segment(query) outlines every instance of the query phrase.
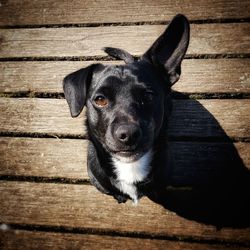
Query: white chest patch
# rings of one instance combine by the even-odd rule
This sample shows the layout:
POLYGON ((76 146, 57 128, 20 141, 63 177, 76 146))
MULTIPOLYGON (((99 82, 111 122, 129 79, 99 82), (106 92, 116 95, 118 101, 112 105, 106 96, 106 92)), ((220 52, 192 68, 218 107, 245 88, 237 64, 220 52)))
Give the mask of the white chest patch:
POLYGON ((117 176, 117 181, 116 185, 119 190, 126 194, 130 196, 134 203, 137 203, 138 199, 138 195, 137 190, 135 183, 142 181, 146 178, 149 173, 151 169, 150 163, 152 158, 152 151, 150 150, 145 154, 138 160, 134 162, 129 163, 121 161, 117 159, 113 158, 114 170, 117 176))

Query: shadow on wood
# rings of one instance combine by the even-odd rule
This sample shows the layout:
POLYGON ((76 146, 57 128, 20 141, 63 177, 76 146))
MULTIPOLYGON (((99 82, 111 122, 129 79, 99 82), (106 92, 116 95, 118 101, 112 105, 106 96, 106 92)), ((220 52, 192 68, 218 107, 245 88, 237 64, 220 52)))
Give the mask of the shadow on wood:
MULTIPOLYGON (((200 142, 200 146, 197 151, 189 152, 196 155, 195 160, 191 162, 184 159, 176 158, 176 156, 180 157, 180 153, 175 153, 176 146, 179 142, 169 142, 167 150, 163 156, 169 154, 169 165, 165 167, 165 189, 153 188, 154 191, 148 189, 148 197, 155 202, 176 213, 190 220, 194 220, 202 223, 215 225, 218 228, 227 227, 242 228, 250 226, 250 219, 249 215, 250 207, 250 172, 244 164, 231 140, 211 113, 209 113, 197 100, 191 100, 193 106, 199 109, 199 116, 195 117, 195 121, 199 124, 207 121, 211 131, 211 137, 208 138, 209 144, 200 142), (215 134, 219 134, 219 143, 213 142, 211 138, 215 134), (223 143, 228 145, 220 147, 223 143)), ((183 150, 189 148, 190 141, 182 142, 183 150)), ((193 126, 189 116, 184 122, 191 122, 186 126, 193 126)), ((199 141, 199 137, 195 139, 199 141)), ((159 175, 164 177, 164 174, 159 175)), ((180 151, 180 144, 178 148, 180 151)))

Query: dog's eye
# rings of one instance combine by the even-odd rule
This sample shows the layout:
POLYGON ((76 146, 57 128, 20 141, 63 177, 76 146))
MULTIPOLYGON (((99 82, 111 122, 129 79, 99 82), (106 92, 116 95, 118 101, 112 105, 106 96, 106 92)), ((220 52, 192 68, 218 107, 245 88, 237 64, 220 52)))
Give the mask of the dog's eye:
POLYGON ((101 95, 100 95, 96 97, 95 97, 94 101, 97 106, 101 107, 105 107, 108 103, 108 99, 101 95))
POLYGON ((154 93, 152 92, 145 92, 142 96, 141 100, 141 104, 143 105, 148 104, 152 102, 154 97, 154 93))

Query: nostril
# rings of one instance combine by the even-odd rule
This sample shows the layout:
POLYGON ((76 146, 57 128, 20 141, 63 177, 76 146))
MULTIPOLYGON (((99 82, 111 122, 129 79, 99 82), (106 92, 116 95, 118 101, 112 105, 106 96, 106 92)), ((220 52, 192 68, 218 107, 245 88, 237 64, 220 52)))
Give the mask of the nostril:
POLYGON ((127 125, 128 124, 124 124, 117 127, 117 129, 115 131, 115 137, 117 141, 126 145, 133 145, 137 143, 140 139, 141 135, 141 131, 139 127, 135 125, 131 124, 127 125))
POLYGON ((124 140, 128 137, 127 136, 125 133, 121 133, 119 137, 119 139, 124 140))

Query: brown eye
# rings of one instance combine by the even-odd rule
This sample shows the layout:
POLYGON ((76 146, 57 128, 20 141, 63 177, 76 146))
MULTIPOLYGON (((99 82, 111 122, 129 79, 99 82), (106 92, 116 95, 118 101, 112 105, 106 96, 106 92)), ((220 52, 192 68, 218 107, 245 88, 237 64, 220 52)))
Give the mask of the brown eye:
POLYGON ((100 95, 101 96, 97 96, 94 100, 95 104, 100 107, 105 107, 108 103, 107 97, 106 99, 105 97, 100 95))

